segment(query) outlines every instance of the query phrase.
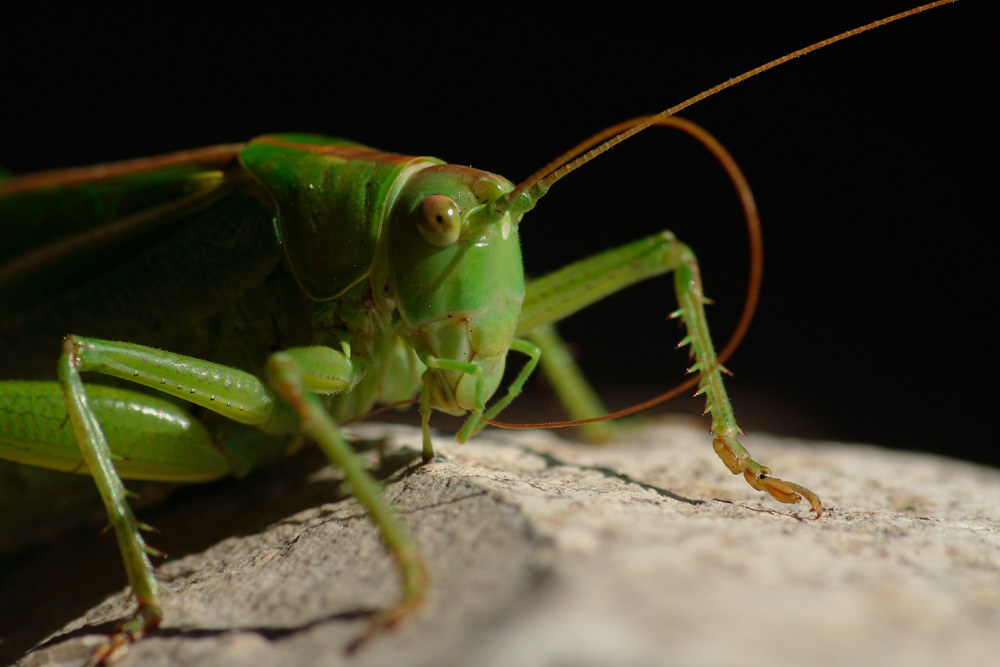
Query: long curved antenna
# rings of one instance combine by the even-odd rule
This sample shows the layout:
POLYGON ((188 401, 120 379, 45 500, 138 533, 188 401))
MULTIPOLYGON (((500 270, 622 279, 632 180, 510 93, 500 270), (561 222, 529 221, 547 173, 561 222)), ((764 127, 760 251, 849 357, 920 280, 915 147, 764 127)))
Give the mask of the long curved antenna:
POLYGON ((520 183, 498 205, 503 208, 509 208, 523 195, 530 190, 534 191, 533 201, 545 193, 555 182, 609 149, 661 120, 674 115, 686 108, 730 87, 787 62, 858 34, 957 0, 938 0, 933 2, 863 25, 797 50, 733 77, 655 115, 638 118, 608 128, 586 139, 547 164, 520 183))

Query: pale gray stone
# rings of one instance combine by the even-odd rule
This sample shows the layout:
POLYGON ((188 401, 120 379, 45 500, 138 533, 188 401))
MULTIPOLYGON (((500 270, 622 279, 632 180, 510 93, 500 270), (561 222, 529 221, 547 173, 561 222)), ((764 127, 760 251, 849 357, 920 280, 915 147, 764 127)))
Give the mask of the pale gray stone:
MULTIPOLYGON (((805 505, 781 505, 730 474, 714 454, 703 421, 646 421, 610 446, 592 446, 560 439, 551 432, 486 432, 464 446, 442 433, 435 436, 438 456, 431 465, 419 466, 420 431, 407 427, 366 425, 355 432, 386 439, 380 476, 425 559, 431 579, 425 606, 410 619, 349 655, 345 650, 366 627, 369 612, 387 608, 399 593, 399 581, 370 521, 315 452, 305 452, 277 470, 180 494, 144 517, 164 532, 150 540, 172 554, 157 570, 165 589, 163 629, 135 646, 123 666, 301 667, 319 665, 535 666, 590 665, 894 665, 992 664, 1000 646, 1000 471, 936 457, 861 446, 752 436, 744 444, 778 476, 808 487, 822 498, 826 513, 816 522, 805 505)), ((130 612, 112 539, 86 536, 13 559, 4 571, 5 599, 19 604, 1 645, 7 662, 32 645, 43 645, 18 665, 80 665, 113 621, 130 612)))

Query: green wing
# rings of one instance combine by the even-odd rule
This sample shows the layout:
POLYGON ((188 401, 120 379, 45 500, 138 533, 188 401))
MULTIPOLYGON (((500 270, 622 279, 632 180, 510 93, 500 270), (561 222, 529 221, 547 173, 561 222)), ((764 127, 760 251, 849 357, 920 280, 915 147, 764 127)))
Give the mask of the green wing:
POLYGON ((226 308, 272 273, 281 256, 273 224, 273 202, 243 171, 237 159, 241 146, 222 146, 121 163, 32 175, 0 182, 0 245, 3 261, 0 265, 0 367, 5 378, 52 378, 61 338, 70 332, 156 346, 226 308))
POLYGON ((230 145, 181 152, 168 155, 96 166, 39 173, 0 181, 0 312, 8 314, 38 305, 59 290, 65 276, 89 275, 133 249, 150 243, 149 235, 171 219, 169 212, 197 205, 243 177, 236 161, 240 145, 230 145))

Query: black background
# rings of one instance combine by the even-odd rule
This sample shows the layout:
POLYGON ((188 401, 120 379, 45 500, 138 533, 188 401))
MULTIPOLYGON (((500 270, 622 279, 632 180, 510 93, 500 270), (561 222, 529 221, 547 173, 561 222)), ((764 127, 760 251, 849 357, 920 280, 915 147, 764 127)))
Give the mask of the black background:
MULTIPOLYGON (((966 0, 841 43, 726 91, 684 113, 714 133, 738 160, 755 191, 765 227, 765 275, 760 307, 749 335, 730 363, 733 401, 745 429, 891 445, 998 463, 992 420, 996 412, 993 223, 986 207, 995 158, 995 75, 986 69, 988 35, 984 4, 966 0)), ((133 25, 111 27, 100 14, 56 24, 7 22, 0 47, 5 65, 0 126, 0 164, 17 173, 142 156, 290 130, 344 135, 376 147, 468 164, 519 180, 582 138, 616 121, 660 110, 722 80, 804 45, 908 7, 905 2, 823 3, 762 2, 669 7, 638 15, 616 5, 605 15, 517 13, 500 7, 492 14, 458 6, 402 19, 360 9, 306 17, 291 26, 272 19, 251 27, 184 16, 135 16, 133 25)), ((593 252, 669 227, 699 255, 708 294, 717 301, 708 314, 720 347, 736 322, 745 289, 747 247, 741 217, 731 186, 704 150, 673 130, 653 130, 629 142, 558 184, 521 226, 526 268, 536 275, 593 252)), ((625 387, 656 393, 677 382, 685 359, 672 347, 681 334, 662 318, 676 306, 667 280, 633 289, 567 321, 562 332, 579 346, 581 363, 614 404, 625 387)))

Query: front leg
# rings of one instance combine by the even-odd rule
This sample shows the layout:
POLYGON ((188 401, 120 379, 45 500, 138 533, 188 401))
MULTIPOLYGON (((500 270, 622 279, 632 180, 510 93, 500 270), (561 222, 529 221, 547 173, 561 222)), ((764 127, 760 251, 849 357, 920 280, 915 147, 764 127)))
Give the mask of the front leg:
MULTIPOLYGON (((704 308, 706 302, 696 258, 690 248, 676 240, 672 232, 663 232, 582 260, 528 283, 517 335, 526 335, 567 316, 628 286, 671 271, 675 273, 674 285, 679 307, 671 316, 682 320, 688 332, 680 345, 689 345, 694 362, 688 372, 700 374, 698 394, 705 394, 706 413, 711 413, 715 451, 734 474, 742 474, 755 489, 767 492, 783 503, 796 503, 806 498, 818 518, 823 510, 817 496, 804 487, 771 477, 770 470, 754 461, 735 437, 742 432, 737 423, 721 377, 725 370, 718 362, 707 324, 704 308)), ((562 400, 574 400, 568 394, 562 400)))
POLYGON ((706 400, 705 413, 712 414, 713 448, 733 474, 743 474, 747 482, 755 489, 767 492, 780 502, 794 504, 805 498, 818 518, 822 515, 822 506, 818 496, 800 485, 772 477, 769 469, 753 460, 748 452, 738 441, 736 436, 743 433, 736 422, 732 407, 723 383, 722 375, 727 370, 718 362, 708 329, 704 306, 707 300, 704 296, 697 262, 691 250, 685 245, 677 243, 677 254, 679 263, 675 270, 675 287, 680 307, 670 317, 682 319, 688 332, 680 345, 690 345, 695 363, 688 369, 688 373, 700 373, 697 395, 705 394, 706 400))
POLYGON ((401 620, 417 608, 422 601, 426 585, 426 573, 410 534, 399 522, 393 510, 382 497, 380 487, 364 468, 361 459, 343 438, 340 427, 334 422, 318 399, 318 393, 336 393, 336 382, 330 384, 330 378, 336 378, 344 360, 342 353, 328 348, 303 348, 276 353, 268 361, 268 381, 275 390, 297 413, 307 434, 316 441, 329 460, 343 471, 353 493, 367 510, 381 531, 386 545, 394 556, 403 581, 404 596, 394 607, 376 617, 369 629, 354 645, 366 640, 380 630, 401 620))

